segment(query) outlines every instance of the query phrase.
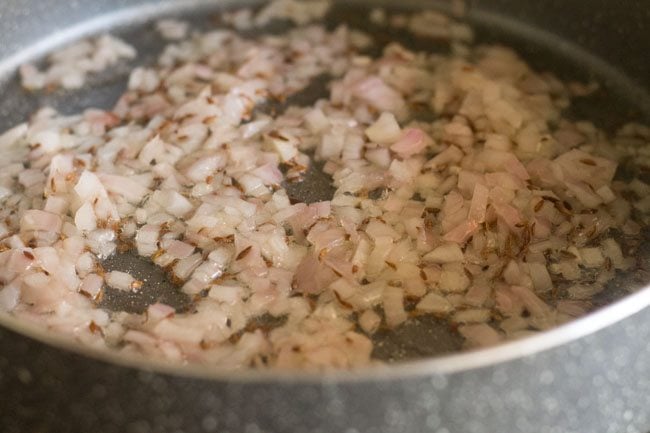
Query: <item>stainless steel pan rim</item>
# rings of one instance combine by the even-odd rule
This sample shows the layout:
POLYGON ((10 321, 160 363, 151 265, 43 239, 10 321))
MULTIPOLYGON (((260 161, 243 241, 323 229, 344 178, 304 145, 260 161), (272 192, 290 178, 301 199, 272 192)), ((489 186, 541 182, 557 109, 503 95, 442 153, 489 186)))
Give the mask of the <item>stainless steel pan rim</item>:
MULTIPOLYGON (((303 382, 307 383, 326 382, 330 383, 386 380, 430 375, 452 374, 491 366, 529 356, 564 345, 597 332, 650 307, 650 285, 616 302, 576 320, 542 333, 502 344, 495 347, 427 359, 366 368, 353 371, 332 371, 324 373, 265 370, 247 370, 231 371, 200 365, 174 366, 160 361, 125 355, 115 352, 88 347, 76 342, 69 337, 57 334, 32 323, 28 323, 6 314, 0 314, 0 325, 46 344, 85 356, 144 371, 150 371, 172 375, 212 380, 227 380, 233 382, 303 382)), ((26 48, 15 48, 15 54, 0 60, 0 83, 21 64, 39 57, 57 47, 81 37, 114 27, 149 21, 156 17, 208 7, 244 6, 261 2, 257 0, 188 0, 183 2, 171 1, 125 8, 87 20, 47 36, 26 48)), ((433 0, 427 3, 406 0, 402 6, 434 6, 442 4, 433 0)), ((501 21, 497 16, 484 16, 483 19, 504 26, 511 25, 512 21, 501 21)), ((604 67, 601 60, 579 49, 588 63, 600 62, 600 70, 604 67)), ((575 52, 576 47, 562 46, 563 50, 575 52)), ((630 82, 630 89, 639 89, 630 82)), ((376 5, 388 3, 379 0, 376 5)), ((540 31, 546 38, 548 33, 540 31)))
POLYGON ((111 351, 84 346, 68 337, 51 332, 33 323, 28 323, 6 314, 0 315, 0 325, 41 342, 86 356, 130 368, 172 375, 212 380, 227 380, 231 382, 285 382, 289 381, 310 383, 319 382, 337 383, 342 382, 356 382, 397 379, 429 375, 439 375, 457 373, 492 366, 532 355, 558 347, 595 333, 650 307, 650 287, 645 287, 637 292, 588 315, 542 333, 489 348, 442 356, 434 358, 365 368, 351 371, 306 372, 298 371, 263 370, 228 370, 200 365, 175 366, 156 360, 149 360, 136 356, 128 356, 111 351))

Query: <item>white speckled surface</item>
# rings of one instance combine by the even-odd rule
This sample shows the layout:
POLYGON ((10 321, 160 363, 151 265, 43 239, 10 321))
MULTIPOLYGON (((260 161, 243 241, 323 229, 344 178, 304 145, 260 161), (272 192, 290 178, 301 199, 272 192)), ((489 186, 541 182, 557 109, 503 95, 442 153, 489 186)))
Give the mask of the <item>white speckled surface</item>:
MULTIPOLYGON (((483 433, 504 432, 560 433, 569 432, 645 433, 650 430, 650 293, 646 289, 615 308, 602 310, 593 322, 585 321, 540 338, 485 351, 356 374, 298 376, 238 373, 201 379, 201 372, 146 371, 58 349, 0 327, 0 432, 192 433, 197 432, 431 432, 444 433, 467 432, 483 433)), ((76 0, 52 0, 48 1, 4 0, 0 2, 0 72, 11 72, 17 64, 71 38, 118 24, 199 4, 226 4, 218 1, 76 0), (145 4, 136 14, 130 8, 145 4)), ((552 0, 521 5, 517 0, 475 0, 472 4, 489 9, 504 8, 515 16, 556 27, 565 35, 596 51, 646 87, 650 87, 650 70, 641 41, 650 41, 650 11, 646 0, 624 1, 615 8, 605 0, 571 2, 576 24, 562 12, 568 7, 565 2, 552 0), (607 14, 627 22, 608 29, 607 14)), ((117 76, 101 78, 93 92, 26 97, 10 82, 3 87, 3 99, 0 103, 0 130, 44 103, 52 103, 67 111, 86 104, 110 105, 124 84, 119 70, 117 76)), ((646 104, 647 90, 636 89, 639 105, 646 104)))

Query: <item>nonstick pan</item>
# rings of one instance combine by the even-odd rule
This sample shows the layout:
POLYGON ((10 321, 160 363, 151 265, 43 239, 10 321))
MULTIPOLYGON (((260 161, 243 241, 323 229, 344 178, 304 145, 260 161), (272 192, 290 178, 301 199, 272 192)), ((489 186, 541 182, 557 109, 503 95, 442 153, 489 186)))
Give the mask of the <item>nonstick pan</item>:
MULTIPOLYGON (((195 367, 180 369, 93 352, 8 317, 0 317, 0 430, 4 432, 364 432, 647 432, 650 428, 650 295, 643 267, 639 273, 623 276, 601 298, 602 308, 584 318, 542 334, 489 349, 459 354, 443 354, 458 348, 459 340, 430 322, 415 323, 381 338, 377 357, 398 363, 363 371, 314 374, 247 371, 222 373, 195 367)), ((603 89, 570 109, 569 117, 591 119, 611 132, 628 120, 650 121, 650 68, 646 53, 650 32, 650 12, 644 0, 612 2, 583 0, 531 2, 508 0, 468 1, 465 18, 474 26, 479 42, 501 42, 518 50, 536 69, 552 71, 565 79, 597 79, 603 89)), ((241 7, 256 2, 210 1, 81 0, 74 2, 54 0, 48 2, 5 0, 0 4, 0 84, 0 130, 16 123, 46 103, 68 113, 89 106, 110 107, 124 88, 127 71, 118 70, 99 77, 92 87, 75 92, 29 95, 21 90, 14 72, 17 66, 75 39, 109 29, 137 47, 143 63, 153 61, 161 46, 151 34, 151 20, 164 16, 182 16, 198 27, 214 25, 212 18, 225 8, 241 7)), ((328 20, 366 27, 369 7, 382 4, 391 10, 435 7, 451 12, 452 3, 429 1, 347 1, 339 2, 328 20)), ((108 307, 138 310, 149 301, 145 298, 116 300, 108 307)), ((323 190, 317 175, 302 190, 306 200, 323 190)), ((147 272, 127 257, 112 264, 124 270, 147 272)), ((419 49, 437 49, 409 38, 403 42, 419 49)), ((306 93, 324 91, 317 84, 306 93)), ((387 40, 400 35, 376 35, 387 40)), ((166 290, 163 283, 151 290, 166 290)))

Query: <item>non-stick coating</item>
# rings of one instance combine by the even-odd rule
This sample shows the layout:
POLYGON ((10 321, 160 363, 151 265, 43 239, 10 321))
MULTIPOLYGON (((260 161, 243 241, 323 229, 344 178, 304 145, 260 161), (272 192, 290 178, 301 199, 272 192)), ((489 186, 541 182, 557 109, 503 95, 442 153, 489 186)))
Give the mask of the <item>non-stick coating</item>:
MULTIPOLYGON (((497 431, 548 432, 642 432, 650 427, 650 350, 646 342, 650 334, 650 315, 646 292, 634 298, 641 307, 625 304, 630 317, 588 336, 527 357, 508 356, 509 361, 488 363, 479 368, 448 367, 456 359, 463 364, 468 358, 451 358, 446 370, 420 363, 416 369, 396 368, 360 379, 335 376, 297 380, 238 376, 210 380, 143 371, 107 363, 57 349, 0 328, 0 389, 5 397, 0 400, 0 430, 10 432, 37 431, 153 432, 360 431, 386 431, 493 432, 497 431)), ((503 41, 518 49, 536 68, 556 71, 566 78, 597 77, 605 83, 605 92, 575 108, 573 116, 593 118, 612 130, 628 117, 650 119, 646 89, 650 88, 650 75, 642 41, 650 40, 650 18, 644 0, 620 2, 616 6, 605 0, 526 2, 502 0, 485 0, 471 3, 468 16, 477 21, 479 37, 484 41, 503 41), (616 69, 578 50, 566 40, 572 40, 614 65, 616 69), (535 31, 525 23, 554 32, 555 36, 535 31)), ((30 54, 24 48, 65 25, 112 13, 116 24, 140 18, 141 14, 119 14, 120 8, 148 3, 144 0, 54 1, 48 2, 5 0, 0 6, 0 69, 12 66, 12 61, 1 61, 16 53, 30 54)), ((29 98, 20 93, 14 77, 5 88, 0 105, 0 129, 20 120, 38 106, 49 103, 68 113, 89 105, 110 106, 123 87, 126 70, 119 76, 100 76, 93 90, 64 95, 56 94, 29 98)), ((142 14, 153 14, 171 8, 187 8, 190 2, 176 1, 142 9, 142 14)), ((147 32, 138 29, 131 41, 144 45, 153 35, 149 26, 147 32)), ((401 6, 421 6, 430 2, 401 2, 401 6)), ((360 9, 346 19, 359 21, 360 9)), ((156 50, 144 50, 148 58, 153 60, 156 50)), ((111 24, 97 20, 95 27, 111 24)), ((522 353, 535 352, 522 346, 522 353)))
MULTIPOLYGON (((618 127, 625 121, 641 115, 628 113, 636 106, 626 100, 625 89, 614 74, 597 64, 587 67, 575 58, 579 54, 569 51, 560 53, 555 50, 546 51, 520 37, 506 39, 507 43, 526 55, 539 70, 552 70, 566 79, 587 80, 594 76, 611 83, 590 97, 576 99, 568 115, 575 118, 590 119, 610 130, 618 127), (612 95, 611 88, 619 93, 612 95)), ((133 63, 126 61, 97 76, 91 76, 89 85, 77 91, 65 91, 28 93, 22 89, 15 78, 7 84, 4 98, 0 105, 11 109, 11 114, 0 119, 0 129, 4 129, 25 118, 38 106, 51 105, 65 113, 75 113, 90 106, 111 107, 125 88, 129 71, 133 63)), ((128 272, 144 283, 139 292, 126 292, 105 287, 100 307, 110 310, 143 313, 151 303, 162 302, 184 311, 192 308, 192 298, 186 295, 165 276, 164 272, 150 261, 139 257, 135 251, 114 255, 102 263, 106 270, 128 272)), ((461 350, 463 341, 457 330, 446 321, 428 317, 412 318, 394 331, 384 330, 373 335, 374 347, 373 357, 385 361, 400 361, 425 358, 461 350)), ((376 40, 371 54, 378 54, 386 44, 397 41, 413 49, 448 54, 450 46, 448 41, 418 38, 403 30, 386 31, 385 27, 374 25, 368 20, 367 7, 340 4, 329 13, 325 23, 331 27, 344 23, 367 32, 376 40)), ((167 43, 155 30, 152 23, 127 25, 113 30, 138 49, 137 65, 151 65, 167 43)), ((331 199, 334 192, 330 177, 321 171, 322 164, 314 161, 302 182, 284 182, 290 199, 309 203, 331 199)), ((320 98, 327 97, 330 77, 320 76, 312 81, 312 85, 292 96, 284 103, 270 103, 257 107, 257 111, 278 113, 290 105, 310 105, 320 98)), ((638 273, 619 275, 595 301, 596 306, 604 305, 637 289, 640 281, 648 280, 638 273)), ((503 42, 504 30, 492 25, 485 25, 479 20, 476 30, 478 43, 503 42)), ((214 14, 190 13, 184 17, 191 22, 193 30, 214 28, 219 23, 214 14)), ((261 32, 284 32, 287 26, 280 22, 264 28, 261 32)), ((422 120, 431 119, 432 113, 421 113, 422 120)), ((253 36, 261 31, 255 30, 244 33, 253 36)))

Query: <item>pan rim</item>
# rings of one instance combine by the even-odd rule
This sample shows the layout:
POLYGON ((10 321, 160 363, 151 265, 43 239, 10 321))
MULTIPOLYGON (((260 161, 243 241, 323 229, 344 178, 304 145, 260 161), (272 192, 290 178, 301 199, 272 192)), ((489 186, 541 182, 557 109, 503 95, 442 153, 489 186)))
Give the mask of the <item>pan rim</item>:
MULTIPOLYGON (((114 351, 86 346, 65 335, 54 333, 36 324, 27 322, 6 313, 0 314, 0 326, 49 346, 100 361, 130 369, 174 376, 216 381, 269 383, 288 382, 313 383, 353 383, 361 381, 389 380, 436 375, 450 375, 513 361, 555 349, 586 336, 599 332, 611 325, 618 323, 650 307, 650 285, 585 316, 542 333, 483 349, 445 355, 427 359, 407 361, 389 365, 372 366, 350 371, 335 370, 324 372, 265 370, 232 370, 212 368, 200 365, 173 365, 157 360, 149 360, 139 356, 120 354, 114 351)), ((191 0, 184 2, 165 1, 159 4, 148 4, 125 8, 81 22, 55 34, 45 36, 28 47, 0 60, 0 85, 22 63, 41 56, 55 48, 76 39, 116 26, 120 27, 153 19, 169 14, 204 7, 255 4, 258 0, 191 0)), ((590 59, 591 63, 604 61, 579 48, 574 47, 590 59)), ((537 29, 540 34, 548 32, 537 29)), ((626 78, 630 85, 636 84, 626 78)), ((606 64, 613 71, 613 66, 606 64)))

